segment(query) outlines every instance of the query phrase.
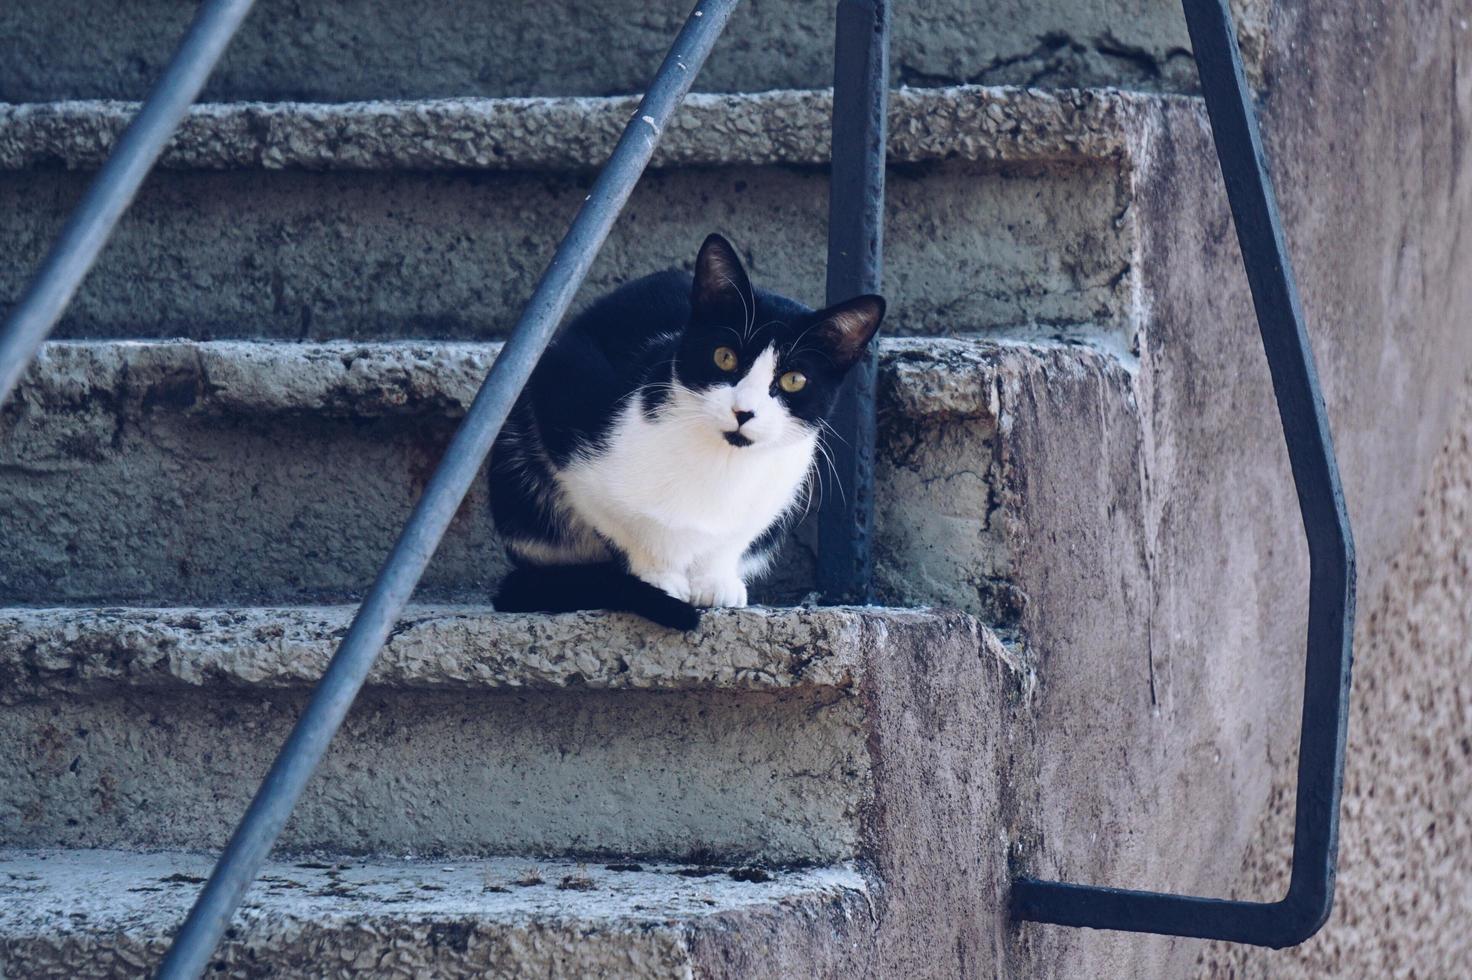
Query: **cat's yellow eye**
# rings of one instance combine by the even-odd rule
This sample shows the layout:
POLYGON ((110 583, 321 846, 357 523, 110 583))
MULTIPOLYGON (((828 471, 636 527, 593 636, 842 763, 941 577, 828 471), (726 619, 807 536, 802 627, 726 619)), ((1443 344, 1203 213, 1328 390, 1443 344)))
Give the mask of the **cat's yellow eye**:
POLYGON ((713 359, 718 368, 725 372, 735 371, 738 365, 738 357, 735 351, 727 346, 717 347, 714 352, 713 359))
POLYGON ((795 393, 803 389, 807 382, 806 376, 802 373, 798 371, 790 371, 785 373, 780 377, 779 382, 780 387, 785 391, 789 393, 795 393))

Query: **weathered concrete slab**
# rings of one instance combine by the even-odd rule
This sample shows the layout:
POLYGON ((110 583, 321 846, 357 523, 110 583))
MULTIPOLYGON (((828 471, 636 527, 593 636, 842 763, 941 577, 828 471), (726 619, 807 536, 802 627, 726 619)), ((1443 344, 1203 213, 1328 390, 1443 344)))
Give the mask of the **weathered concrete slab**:
MULTIPOLYGON (((231 104, 196 106, 164 163, 191 171, 147 188, 60 327, 62 336, 487 337, 508 328, 562 227, 586 191, 584 172, 602 163, 633 105, 628 99, 564 98, 339 104, 231 104), (299 173, 322 169, 372 172, 355 176, 299 173)), ((1127 345, 1134 341, 1129 172, 1165 110, 1200 114, 1198 101, 1093 90, 1060 92, 965 86, 896 92, 892 104, 888 291, 894 332, 933 333, 978 327, 1048 334, 1111 334, 1127 345)), ((663 139, 656 166, 718 168, 650 175, 583 293, 590 297, 644 271, 686 263, 713 220, 748 248, 754 273, 775 288, 815 299, 822 283, 825 177, 831 95, 827 90, 695 96, 663 139), (724 214, 712 214, 709 200, 728 201, 724 214)), ((96 166, 134 109, 121 103, 76 102, 0 107, 0 171, 0 198, 12 202, 0 231, 0 249, 21 259, 0 275, 0 296, 20 289, 31 255, 38 259, 87 178, 55 170, 96 166)))
MULTIPOLYGON (((367 587, 498 348, 493 344, 174 342, 70 342, 49 344, 0 417, 0 539, 8 542, 11 558, 0 570, 0 596, 9 602, 293 602, 346 596, 367 587)), ((1079 345, 904 338, 883 343, 877 552, 881 595, 903 604, 938 603, 986 613, 997 623, 1015 622, 1021 597, 1010 583, 1022 458, 1009 447, 1025 433, 1039 448, 1056 441, 1072 454, 1098 451, 1096 418, 1134 426, 1129 370, 1113 356, 1079 345), (1051 402, 1057 409, 1037 413, 1030 407, 1051 402)), ((490 523, 486 484, 478 480, 431 567, 421 594, 483 602, 506 566, 490 523)), ((801 531, 764 595, 789 602, 803 597, 813 583, 811 538, 801 531)), ((1067 528, 1074 512, 1066 507, 1051 523, 1067 528)))
MULTIPOLYGON (((468 9, 450 0, 429 0, 409 8, 384 0, 348 0, 330 5, 302 6, 283 0, 262 0, 226 53, 205 92, 208 99, 345 99, 474 96, 601 94, 641 91, 692 5, 681 1, 580 3, 569 0, 468 9)), ((997 4, 982 10, 960 0, 936 0, 894 10, 892 78, 921 85, 961 81, 1057 86, 1107 83, 1179 91, 1195 84, 1181 9, 1167 0, 1103 0, 997 4)), ((14 0, 0 12, 0 100, 32 101, 74 97, 141 98, 186 28, 190 11, 166 0, 134 0, 125 7, 102 11, 80 0, 14 0)), ((697 83, 702 90, 723 91, 823 86, 832 83, 833 4, 754 1, 740 6, 697 83)), ((1233 0, 1250 65, 1259 63, 1269 7, 1263 0, 1233 0)))
MULTIPOLYGON (((338 170, 493 170, 584 171, 601 167, 638 103, 637 97, 566 97, 309 103, 291 102, 204 103, 193 106, 159 161, 163 168, 194 170, 275 169, 338 170)), ((1203 112, 1199 99, 1142 95, 1111 89, 1046 90, 966 85, 937 88, 902 88, 890 93, 888 158, 892 164, 958 160, 1012 165, 1107 159, 1135 153, 1160 105, 1176 104, 1203 112)), ((652 167, 794 164, 811 165, 829 163, 832 92, 827 88, 689 95, 653 153, 652 167)), ((0 169, 97 169, 139 107, 137 102, 75 100, 49 103, 0 104, 0 169)))
MULTIPOLYGON (((590 174, 561 172, 319 172, 250 170, 156 173, 142 191, 58 327, 57 336, 324 339, 490 339, 508 332, 590 186, 590 174)), ((894 333, 942 334, 991 329, 1043 336, 1118 336, 1128 345, 1134 333, 1132 192, 1117 159, 1010 166, 956 159, 895 168, 889 178, 886 287, 894 333)), ((658 171, 642 179, 578 296, 580 305, 637 276, 690 263, 704 236, 717 229, 741 245, 754 281, 819 306, 823 292, 828 189, 823 167, 744 163, 658 171)), ((16 297, 90 180, 85 173, 40 169, 0 174, 0 253, 12 259, 0 269, 0 303, 16 297)))
MULTIPOLYGON (((904 630, 932 622, 934 614, 922 611, 860 608, 714 610, 707 614, 702 629, 691 636, 652 627, 630 617, 591 612, 552 616, 496 613, 488 607, 414 605, 407 610, 379 656, 368 684, 404 690, 557 691, 570 688, 627 691, 733 690, 774 692, 804 689, 857 693, 864 665, 863 648, 874 629, 904 630)), ((315 683, 351 622, 356 607, 0 608, 0 703, 18 703, 55 694, 145 689, 238 689, 242 695, 315 683)), ((986 633, 989 650, 1004 661, 1011 655, 986 633)))
MULTIPOLYGON (((847 859, 860 848, 861 812, 873 792, 860 703, 831 691, 759 694, 716 690, 676 693, 420 691, 378 687, 363 694, 282 835, 281 846, 292 853, 332 848, 344 853, 633 855, 693 859, 706 852, 732 861, 801 862, 847 859)), ((0 711, 0 732, 18 750, 0 762, 0 841, 12 846, 107 847, 213 849, 224 845, 302 709, 310 689, 303 683, 291 690, 243 691, 226 687, 168 691, 129 688, 11 705, 0 711)))
MULTIPOLYGON (((759 942, 768 961, 788 976, 819 975, 838 951, 873 940, 870 885, 848 867, 768 870, 649 864, 616 871, 599 864, 490 858, 471 862, 329 859, 268 864, 238 913, 229 936, 212 961, 210 976, 415 977, 668 977, 712 974, 711 946, 759 942)), ((6 977, 116 980, 148 974, 156 966, 210 868, 209 857, 187 853, 0 851, 0 969, 6 977)))
MULTIPOLYGON (((236 601, 254 598, 343 596, 366 587, 436 463, 489 351, 442 352, 436 357, 397 347, 376 359, 310 349, 266 351, 244 343, 202 351, 189 344, 52 345, 30 375, 43 380, 4 408, 3 469, 11 508, 0 521, 0 536, 15 559, 5 565, 3 591, 11 601, 73 601, 87 598, 236 601), (363 395, 364 415, 350 411, 354 394, 363 395)), ((485 598, 505 564, 492 540, 485 484, 479 480, 426 581, 428 595, 485 598)))
MULTIPOLYGON (((862 840, 862 814, 873 794, 872 709, 863 696, 878 661, 910 657, 923 644, 949 648, 997 678, 995 691, 1023 695, 1027 670, 995 637, 957 614, 872 610, 744 610, 713 614, 700 631, 687 637, 627 616, 596 613, 546 617, 420 607, 399 625, 334 751, 289 826, 284 842, 293 849, 334 848, 348 852, 676 854, 719 853, 735 859, 830 860, 854 856, 862 840)), ((0 723, 21 751, 0 763, 3 840, 12 845, 211 847, 221 844, 351 620, 351 607, 331 609, 11 610, 0 614, 0 677, 6 689, 0 723)))
MULTIPOLYGON (((869 610, 753 611, 715 615, 700 635, 669 639, 692 659, 722 639, 774 628, 837 636, 858 621, 856 686, 753 691, 740 683, 698 691, 638 690, 417 688, 382 675, 366 690, 286 830, 282 845, 293 850, 383 854, 560 854, 715 863, 860 862, 879 886, 863 894, 863 915, 853 919, 837 905, 821 916, 762 920, 771 934, 763 944, 730 929, 692 938, 690 947, 739 976, 803 951, 820 938, 821 969, 800 958, 798 975, 852 975, 859 963, 881 975, 914 975, 934 966, 937 948, 961 962, 992 962, 1002 955, 1009 838, 984 831, 1024 821, 1030 783, 1029 672, 974 619, 964 614, 869 610)), ((78 693, 61 684, 33 686, 28 699, 0 707, 0 729, 13 750, 0 764, 0 845, 16 847, 218 848, 299 709, 303 692, 245 684, 202 670, 191 683, 139 684, 124 670, 107 679, 80 613, 12 612, 9 617, 56 617, 59 632, 76 634, 74 665, 91 687, 78 693)), ((637 647, 655 628, 625 617, 593 615, 546 620, 569 651, 637 647)), ((87 932, 84 922, 57 935, 32 902, 0 900, 0 935, 15 923, 41 923, 26 945, 0 948, 30 958, 87 932)), ((31 880, 0 862, 0 899, 33 885, 31 880)), ((52 667, 64 673, 66 640, 35 637, 52 667)), ((116 613, 99 612, 95 623, 138 640, 116 613)))
MULTIPOLYGON (((31 411, 53 411, 99 405, 121 410, 136 421, 150 409, 220 418, 295 416, 364 419, 463 415, 503 345, 499 342, 348 342, 310 343, 227 341, 212 342, 119 340, 49 342, 42 347, 18 389, 15 401, 31 411)), ((18 442, 13 449, 26 452, 18 442)))
POLYGON ((1130 515, 1140 504, 1140 422, 1134 394, 1135 376, 1120 358, 1090 348, 1064 344, 990 344, 971 341, 899 339, 888 344, 880 384, 880 447, 876 471, 875 577, 878 590, 893 604, 934 603, 976 611, 997 628, 1015 629, 1030 612, 1044 616, 1054 602, 1075 603, 1052 592, 1046 577, 1071 561, 1084 540, 1100 540, 1116 561, 1115 541, 1131 536, 1130 515))
MULTIPOLYGON (((1021 511, 1015 555, 1028 640, 1039 661, 1043 798, 1031 827, 1003 818, 988 825, 1016 844, 1017 866, 1081 880, 1202 892, 1249 888, 1256 875, 1233 877, 1273 786, 1263 774, 1291 768, 1296 687, 1301 675, 1303 563, 1287 474, 1210 145, 1199 119, 1170 114, 1144 168, 1156 176, 1130 215, 1144 229, 1131 276, 1150 338, 1137 388, 1143 433, 1095 421, 1111 418, 1076 385, 1071 398, 1041 399, 1038 412, 1073 409, 1092 421, 1053 449, 1023 439, 1016 444, 1034 506, 1021 511)), ((1468 35, 1456 2, 1337 4, 1277 3, 1264 128, 1333 417, 1369 588, 1404 573, 1390 560, 1416 511, 1415 494, 1447 419, 1445 387, 1466 368, 1469 283, 1461 240, 1470 210, 1466 163, 1468 35)), ((1017 961, 930 933, 928 955, 897 976, 941 970, 1071 976, 1181 976, 1200 943, 1024 926, 1017 961)), ((25 9, 67 21, 44 37, 75 38, 99 24, 120 37, 161 25, 155 60, 88 65, 74 77, 126 79, 139 90, 183 22, 132 18, 133 6, 76 17, 70 4, 25 9)), ((338 57, 375 97, 389 90, 342 33, 338 57)), ((1052 56, 1046 44, 983 69, 1031 74, 1052 56)), ((431 31, 401 30, 388 60, 420 55, 419 40, 449 51, 431 31)), ((802 64, 783 42, 756 53, 733 50, 733 61, 802 64)), ((924 909, 935 923, 970 922, 976 909, 959 902, 924 909)), ((943 5, 933 8, 953 38, 983 38, 943 5)), ((1363 933, 1383 949, 1403 948, 1405 936, 1377 928, 1363 933)), ((281 63, 250 59, 258 78, 292 78, 281 63)), ((581 56, 620 66, 625 54, 587 46, 581 56)), ((927 882, 896 885, 905 900, 928 901, 927 882)), ((954 814, 930 839, 943 840, 969 815, 954 814)), ((351 3, 301 17, 357 16, 351 3)), ((914 688, 911 708, 947 690, 914 688)), ((449 62, 422 70, 437 79, 460 68, 449 62)), ((1012 431, 1026 430, 1030 412, 1022 401, 1012 431)), ((893 802, 901 817, 923 793, 893 802)), ((1064 60, 1073 53, 1068 33, 1057 48, 1064 60)), ((35 54, 0 65, 36 66, 35 54)), ((87 45, 67 44, 65 54, 81 57, 87 45)), ((546 72, 563 71, 565 62, 547 58, 546 72)), ((1419 957, 1435 961, 1436 936, 1419 957)), ((1094 13, 1072 4, 1080 25, 1094 13)))

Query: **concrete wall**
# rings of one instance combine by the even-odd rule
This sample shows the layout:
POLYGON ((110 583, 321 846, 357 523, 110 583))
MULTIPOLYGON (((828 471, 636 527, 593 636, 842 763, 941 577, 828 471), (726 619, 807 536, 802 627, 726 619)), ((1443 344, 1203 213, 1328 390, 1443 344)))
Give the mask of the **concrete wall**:
MULTIPOLYGON (((1301 949, 1283 954, 1210 948, 1201 954, 1201 972, 1218 976, 1459 976, 1472 970, 1465 928, 1469 906, 1468 743, 1472 720, 1466 674, 1472 655, 1469 585, 1468 432, 1472 425, 1465 372, 1472 355, 1472 152, 1472 20, 1464 3, 1322 5, 1283 3, 1273 16, 1266 126, 1327 395, 1360 555, 1360 607, 1338 902, 1325 931, 1301 949)), ((1271 898, 1282 890, 1296 739, 1286 738, 1268 758, 1274 772, 1272 803, 1235 891, 1271 898)))
MULTIPOLYGON (((1336 908, 1324 931, 1300 948, 1279 953, 1213 945, 1200 947, 1194 973, 1204 977, 1462 976, 1472 972, 1472 951, 1465 928, 1472 906, 1469 754, 1472 749, 1472 689, 1465 678, 1472 663, 1472 510, 1467 503, 1472 481, 1472 392, 1465 374, 1472 346, 1472 257, 1467 246, 1472 219, 1472 70, 1472 24, 1460 3, 1325 5, 1287 2, 1275 9, 1265 124, 1329 403, 1360 555, 1360 606, 1336 908)), ((1296 717, 1288 715, 1273 738, 1271 798, 1232 893, 1241 897, 1275 898, 1284 888, 1291 836, 1296 717)))
MULTIPOLYGON (((1079 598, 1025 624, 1040 662, 1039 726, 1044 845, 1033 856, 1040 870, 1098 883, 1276 900, 1287 883, 1278 865, 1241 867, 1233 856, 1267 835, 1287 833, 1283 788, 1292 777, 1301 687, 1306 563, 1297 511, 1233 235, 1206 136, 1181 119, 1168 119, 1151 163, 1157 174, 1138 217, 1147 264, 1141 284, 1148 310, 1139 394, 1146 423, 1139 536, 1079 540, 1074 563, 1047 549, 1058 527, 1025 521, 1037 559, 1020 558, 1022 586, 1079 598)), ((1472 265, 1465 229, 1472 226, 1472 71, 1472 41, 1464 5, 1326 4, 1275 4, 1269 26, 1264 128, 1328 404, 1359 548, 1362 658, 1376 657, 1371 611, 1398 574, 1391 560, 1403 549, 1448 427, 1455 389, 1472 359, 1472 265)), ((1403 734, 1379 741, 1383 792, 1414 799, 1442 765, 1435 754, 1409 766, 1425 734, 1446 725, 1455 759, 1468 729, 1465 701, 1449 704, 1452 665, 1426 669, 1409 660, 1362 666, 1355 697, 1375 703, 1377 676, 1399 675, 1403 734)), ((1025 927, 1021 939, 1040 975, 1182 977, 1203 953, 1200 942, 1025 927)), ((1419 913, 1403 890, 1386 889, 1352 920, 1331 920, 1322 943, 1371 943, 1386 952, 1423 938, 1425 963, 1460 962, 1463 937, 1432 925, 1457 911, 1456 873, 1422 850, 1420 874, 1436 873, 1448 892, 1419 913)), ((1074 460, 1035 467, 1029 493, 1050 479, 1061 484, 1074 460)), ((1464 620, 1443 616, 1444 642, 1469 647, 1464 620)), ((1466 791, 1453 784, 1425 797, 1466 807, 1466 791)), ((1114 484, 1113 505, 1132 506, 1129 481, 1114 484)), ((1445 555, 1438 575, 1462 575, 1445 555)), ((1275 976, 1278 960, 1251 960, 1275 976)), ((1466 832, 1441 821, 1437 834, 1466 832)))
MULTIPOLYGON (((1384 583, 1363 607, 1356 638, 1355 698, 1350 723, 1337 902, 1331 921, 1319 935, 1298 949, 1276 952, 1212 944, 1201 952, 1196 974, 1204 978, 1289 978, 1406 976, 1453 977, 1472 974, 1472 938, 1465 927, 1472 918, 1472 603, 1472 379, 1463 384, 1452 431, 1436 459, 1430 484, 1415 510, 1415 526, 1404 549, 1388 565, 1384 583)), ((1237 889, 1244 895, 1272 894, 1286 880, 1291 854, 1292 769, 1297 755, 1288 755, 1278 766, 1270 813, 1264 818, 1237 889)))
MULTIPOLYGON (((389 0, 351 0, 329 4, 266 0, 258 4, 206 90, 206 99, 337 100, 483 95, 619 94, 642 89, 691 5, 687 0, 556 0, 532 4, 502 0, 474 4, 436 0, 407 5, 389 0)), ((1179 91, 1195 85, 1188 39, 1176 0, 1000 0, 982 5, 965 0, 931 0, 895 6, 893 80, 922 86, 962 81, 1049 86, 1116 84, 1179 91)), ((134 0, 101 8, 84 0, 17 0, 0 9, 0 101, 32 101, 77 97, 138 98, 184 30, 192 7, 177 0, 134 0)), ((833 2, 746 0, 698 82, 702 92, 822 87, 832 83, 833 2)), ((1233 0, 1247 30, 1249 58, 1259 53, 1266 0, 1233 0)))
POLYGON ((1330 409, 1361 559, 1362 598, 1373 597, 1386 579, 1390 558, 1403 547, 1434 456, 1444 441, 1458 385, 1472 356, 1472 66, 1472 15, 1461 0, 1419 4, 1376 2, 1334 6, 1294 1, 1275 10, 1264 125, 1330 409))

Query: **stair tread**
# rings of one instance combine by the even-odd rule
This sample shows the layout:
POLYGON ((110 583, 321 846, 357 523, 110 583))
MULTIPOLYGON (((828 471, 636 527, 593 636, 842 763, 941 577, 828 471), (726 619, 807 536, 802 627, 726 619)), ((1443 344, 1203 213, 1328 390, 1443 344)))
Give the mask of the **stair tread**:
MULTIPOLYGON (((606 97, 477 98, 333 103, 235 102, 196 105, 161 160, 162 166, 191 169, 518 169, 583 170, 601 165, 638 101, 635 96, 606 97)), ((894 90, 890 103, 890 159, 895 162, 960 159, 978 161, 1018 162, 1128 156, 1161 111, 1205 116, 1199 98, 1102 88, 1048 90, 1002 86, 961 85, 953 87, 894 90)), ((828 162, 831 89, 690 95, 655 152, 654 166, 820 164, 828 162)), ((39 166, 97 167, 139 105, 131 102, 90 100, 0 105, 0 171, 39 166)))
MULTIPOLYGON (((575 920, 590 923, 656 924, 708 915, 749 905, 868 891, 862 875, 848 866, 797 869, 702 866, 642 862, 624 865, 554 859, 496 856, 462 861, 313 856, 266 864, 243 904, 251 915, 356 921, 370 915, 398 919, 471 916, 488 921, 575 920)), ((3 890, 15 900, 0 903, 0 932, 9 935, 76 927, 73 912, 84 912, 86 929, 172 929, 196 896, 215 856, 193 852, 136 852, 106 849, 0 850, 3 890)))
MULTIPOLYGON (((93 340, 46 343, 0 419, 3 515, 17 554, 0 572, 5 601, 18 604, 294 604, 347 599, 367 587, 499 349, 496 342, 93 340), (343 492, 354 501, 351 515, 341 510, 343 492)), ((900 337, 879 343, 876 568, 881 596, 896 605, 940 604, 972 610, 1011 627, 1022 597, 1008 590, 1012 517, 1027 497, 999 492, 1018 470, 1012 452, 998 449, 1024 438, 1062 438, 1101 410, 1126 436, 1139 423, 1132 406, 1133 359, 1100 345, 984 336, 900 337)), ((483 602, 507 567, 491 523, 487 482, 477 480, 426 577, 422 595, 437 600, 483 602)), ((791 550, 758 599, 794 603, 812 590, 812 542, 801 527, 791 550)))
MULTIPOLYGON (((864 637, 875 630, 918 631, 950 628, 962 613, 870 607, 762 608, 710 611, 699 630, 689 635, 658 628, 629 615, 597 612, 548 615, 495 613, 489 606, 414 605, 407 610, 376 663, 368 683, 405 688, 665 690, 720 689, 766 691, 824 688, 854 694, 864 674, 864 637)), ((27 608, 0 609, 0 703, 105 688, 297 688, 316 683, 357 607, 344 606, 27 608)), ((1015 669, 1015 658, 989 630, 977 626, 990 657, 1015 669)))
MULTIPOLYGON (((99 339, 48 341, 21 383, 17 399, 40 405, 81 405, 105 395, 120 405, 172 404, 196 412, 228 414, 306 413, 357 418, 426 414, 463 415, 503 344, 499 342, 434 341, 126 340, 99 339), (163 387, 173 394, 170 400, 159 395, 163 387)), ((997 410, 988 385, 982 383, 1003 361, 1041 357, 1077 361, 1112 370, 1131 369, 1134 358, 1110 345, 1107 332, 1100 330, 1099 345, 976 334, 947 337, 898 337, 879 340, 881 367, 894 383, 889 387, 908 416, 957 415, 985 416, 997 410)))
MULTIPOLYGON (((269 862, 247 894, 221 956, 226 961, 293 963, 293 955, 317 956, 322 976, 339 961, 377 969, 439 954, 457 969, 515 967, 527 975, 542 975, 549 967, 568 968, 564 958, 634 957, 633 966, 670 966, 689 956, 689 933, 704 928, 728 929, 755 914, 809 916, 832 907, 867 903, 868 886, 858 871, 844 865, 803 869, 744 869, 643 863, 616 871, 602 863, 499 857, 462 861, 331 857, 269 862)), ((141 853, 111 850, 0 850, 0 950, 31 975, 112 976, 123 966, 142 967, 155 961, 197 894, 214 857, 190 852, 141 853)))

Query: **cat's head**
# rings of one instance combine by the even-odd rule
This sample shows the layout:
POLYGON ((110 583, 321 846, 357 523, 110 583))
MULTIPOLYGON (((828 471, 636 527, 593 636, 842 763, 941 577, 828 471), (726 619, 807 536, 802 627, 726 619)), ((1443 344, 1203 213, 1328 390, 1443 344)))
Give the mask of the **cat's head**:
POLYGON ((683 410, 695 412, 701 425, 708 420, 713 434, 737 448, 790 445, 811 436, 831 411, 845 375, 864 355, 885 313, 885 301, 875 294, 857 297, 816 312, 785 297, 753 290, 734 247, 723 237, 713 234, 704 241, 696 260, 689 318, 675 358, 675 377, 682 394, 683 410))

